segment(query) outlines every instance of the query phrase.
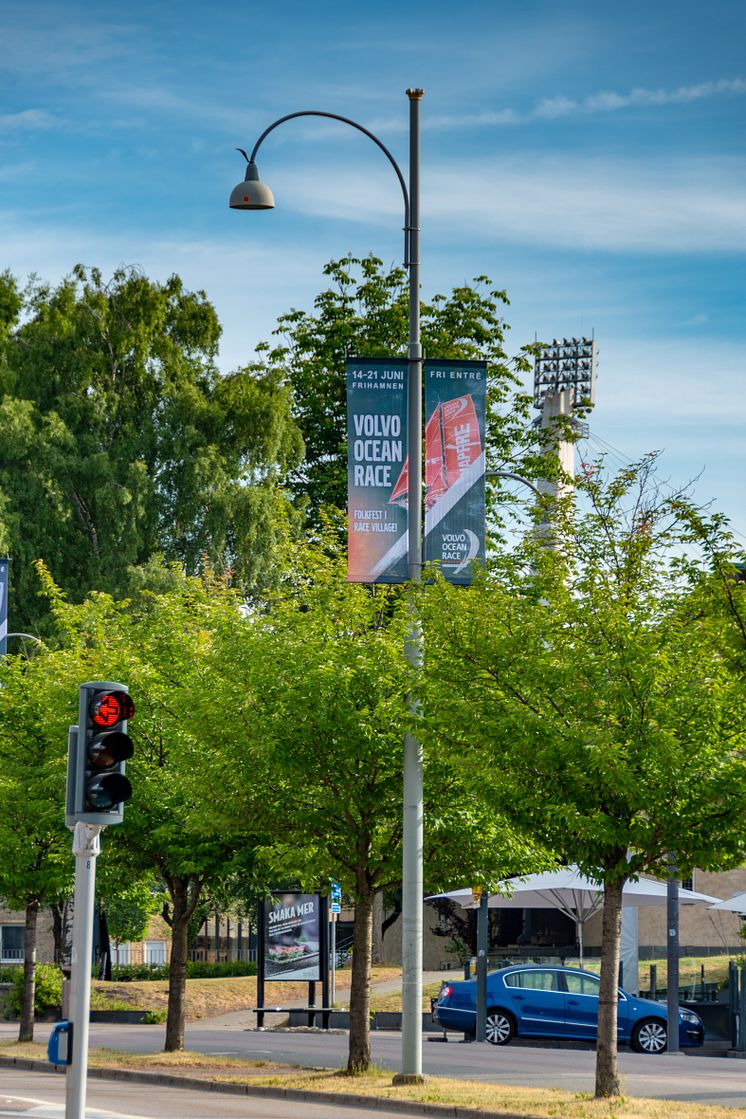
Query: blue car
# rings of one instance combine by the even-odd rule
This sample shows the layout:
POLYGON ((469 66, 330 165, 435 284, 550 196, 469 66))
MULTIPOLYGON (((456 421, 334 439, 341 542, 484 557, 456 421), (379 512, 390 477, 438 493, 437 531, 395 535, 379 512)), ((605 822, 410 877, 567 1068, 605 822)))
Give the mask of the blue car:
MULTIPOLYGON (((486 1041, 496 1045, 505 1045, 515 1037, 595 1040, 597 1035, 599 976, 573 968, 519 965, 504 968, 487 975, 486 1041)), ((664 1052, 667 1046, 667 1007, 654 1001, 637 997, 618 989, 618 1041, 627 1044, 640 1053, 656 1054, 664 1052)), ((444 1028, 474 1036, 476 1024, 476 980, 444 982, 433 1008, 433 1020, 444 1028)), ((701 1046, 704 1040, 704 1024, 697 1014, 687 1009, 679 1008, 679 1040, 681 1048, 701 1046)))

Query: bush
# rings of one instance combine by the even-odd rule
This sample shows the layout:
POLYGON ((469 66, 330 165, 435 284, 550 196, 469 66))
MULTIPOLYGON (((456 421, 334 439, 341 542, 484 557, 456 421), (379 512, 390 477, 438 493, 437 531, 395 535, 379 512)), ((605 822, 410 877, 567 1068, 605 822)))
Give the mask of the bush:
POLYGON ((116 965, 112 967, 112 981, 134 981, 139 982, 144 981, 169 979, 169 965, 149 964, 132 964, 130 965, 116 965))
MULTIPOLYGON (((217 963, 213 962, 189 961, 187 965, 187 977, 203 979, 208 978, 225 978, 255 975, 257 971, 257 964, 242 961, 217 963)), ((135 964, 131 965, 117 965, 112 968, 112 981, 137 981, 164 980, 169 978, 169 966, 154 964, 135 964)))
MULTIPOLYGON (((35 995, 34 1010, 35 1016, 42 1016, 47 1007, 60 1007, 62 999, 62 972, 58 966, 49 964, 37 964, 35 971, 35 995)), ((22 1006, 24 972, 22 966, 8 969, 7 979, 13 984, 6 997, 5 1006, 6 1015, 11 1018, 19 1018, 22 1006)))
POLYGON ((187 978, 223 978, 249 976, 257 975, 257 965, 253 962, 238 961, 217 963, 215 962, 189 961, 187 965, 187 978))
POLYGON ((165 1009, 159 1010, 150 1011, 145 1014, 144 1020, 145 1024, 159 1024, 165 1022, 167 1019, 167 1012, 165 1009))

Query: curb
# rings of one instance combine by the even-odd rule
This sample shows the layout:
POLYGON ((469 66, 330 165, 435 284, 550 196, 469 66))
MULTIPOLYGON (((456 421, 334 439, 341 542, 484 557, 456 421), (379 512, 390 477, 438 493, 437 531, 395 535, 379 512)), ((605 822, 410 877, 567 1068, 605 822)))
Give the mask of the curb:
MULTIPOLYGON (((524 1113, 476 1110, 453 1105, 430 1104, 343 1093, 316 1092, 307 1090, 238 1084, 193 1077, 176 1076, 165 1073, 151 1073, 125 1069, 108 1069, 88 1068, 88 1078, 121 1081, 226 1094, 345 1106, 355 1105, 375 1110, 383 1110, 410 1115, 430 1115, 448 1119, 528 1119, 524 1113)), ((24 1070, 62 1073, 60 1069, 48 1062, 27 1058, 8 1057, 0 1055, 0 1067, 13 1067, 24 1070)), ((543 1119, 534 1115, 531 1119, 543 1119)))

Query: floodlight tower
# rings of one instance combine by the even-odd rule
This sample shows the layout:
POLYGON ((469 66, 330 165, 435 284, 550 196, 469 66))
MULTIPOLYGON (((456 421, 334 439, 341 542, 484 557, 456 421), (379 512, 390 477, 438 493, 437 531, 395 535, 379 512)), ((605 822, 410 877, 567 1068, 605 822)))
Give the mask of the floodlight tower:
POLYGON ((544 480, 537 483, 541 492, 555 498, 567 492, 568 482, 575 475, 575 461, 574 444, 568 437, 571 429, 587 435, 587 426, 582 419, 595 404, 597 353, 595 338, 573 338, 553 339, 551 344, 540 348, 535 359, 534 382, 534 407, 542 413, 534 423, 549 433, 547 437, 555 442, 560 469, 560 480, 544 480))

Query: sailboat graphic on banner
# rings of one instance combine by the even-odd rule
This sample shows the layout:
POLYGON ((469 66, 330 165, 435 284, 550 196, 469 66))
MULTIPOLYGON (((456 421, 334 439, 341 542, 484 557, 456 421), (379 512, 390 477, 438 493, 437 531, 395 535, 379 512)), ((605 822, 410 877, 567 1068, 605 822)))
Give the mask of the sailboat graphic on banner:
MULTIPOLYGON (((444 495, 466 475, 482 455, 482 443, 476 407, 471 395, 464 395, 438 404, 428 420, 425 429, 425 505, 428 510, 434 507, 444 495)), ((407 456, 388 502, 406 506, 408 502, 408 468, 409 460, 407 456)))

